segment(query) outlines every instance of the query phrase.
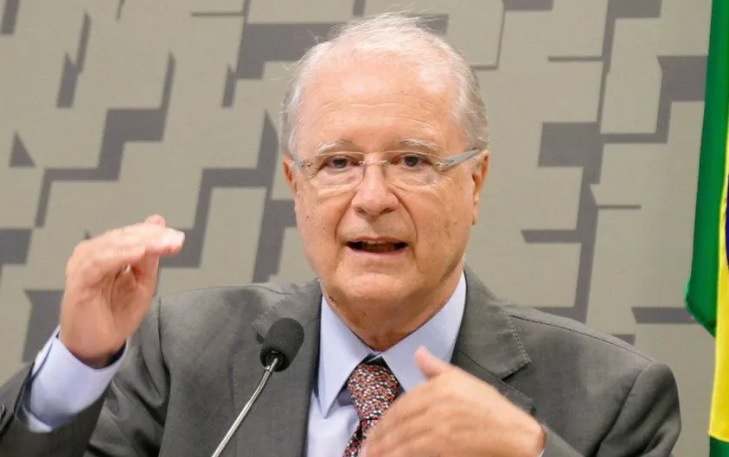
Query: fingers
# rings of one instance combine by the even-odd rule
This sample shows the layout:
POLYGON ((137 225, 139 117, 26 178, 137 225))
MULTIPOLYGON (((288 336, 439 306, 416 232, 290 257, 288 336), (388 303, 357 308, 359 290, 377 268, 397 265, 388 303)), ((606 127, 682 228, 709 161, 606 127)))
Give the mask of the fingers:
POLYGON ((454 446, 454 442, 464 443, 473 441, 470 430, 478 424, 480 414, 473 413, 478 409, 478 400, 489 397, 492 388, 474 380, 470 375, 432 355, 424 346, 415 351, 415 361, 427 380, 399 398, 383 416, 367 438, 367 457, 395 457, 400 456, 407 457, 459 455, 482 455, 477 454, 454 452, 465 450, 466 446, 457 450, 454 446), (474 382, 478 382, 478 392, 471 398, 474 382))
POLYGON ((406 457, 436 455, 441 455, 441 445, 449 442, 450 438, 446 428, 450 425, 446 422, 434 423, 433 417, 438 415, 437 408, 432 405, 425 405, 420 402, 409 402, 409 404, 394 405, 383 417, 380 422, 370 433, 367 439, 367 457, 377 457, 381 456, 394 457, 402 456, 406 457))
POLYGON ((432 413, 435 405, 440 399, 434 396, 437 392, 432 381, 428 381, 399 397, 384 414, 377 424, 370 432, 366 441, 366 457, 393 456, 426 456, 431 454, 416 452, 424 449, 423 437, 432 436, 433 428, 432 424, 425 424, 433 415, 432 413))
POLYGON ((383 441, 377 444, 370 445, 370 437, 365 443, 362 455, 364 457, 428 457, 432 456, 445 457, 445 452, 449 450, 446 446, 441 445, 442 441, 435 440, 433 437, 426 434, 421 434, 416 436, 407 438, 397 437, 397 442, 387 441, 383 441))
POLYGON ((137 328, 149 308, 156 284, 160 256, 177 254, 181 249, 184 242, 184 233, 166 226, 166 221, 160 215, 153 215, 140 223, 109 231, 78 244, 67 263, 66 282, 61 308, 60 339, 78 359, 91 366, 103 366, 137 328))
POLYGON ((428 379, 435 377, 448 371, 453 367, 449 364, 439 359, 430 353, 424 346, 420 346, 415 353, 415 361, 417 366, 426 377, 428 379))
POLYGON ((367 438, 367 457, 410 457, 458 455, 468 456, 483 455, 537 455, 544 445, 543 431, 536 420, 511 403, 492 386, 464 371, 438 359, 423 348, 416 350, 416 362, 428 379, 396 400, 383 416, 367 438))
POLYGON ((133 273, 145 273, 153 269, 156 271, 156 266, 161 256, 176 254, 180 251, 184 242, 184 233, 174 229, 165 227, 165 220, 159 216, 152 216, 143 223, 109 231, 95 238, 80 243, 69 260, 68 269, 68 275, 76 276, 80 273, 87 285, 91 285, 117 275, 126 265, 130 265, 133 273))

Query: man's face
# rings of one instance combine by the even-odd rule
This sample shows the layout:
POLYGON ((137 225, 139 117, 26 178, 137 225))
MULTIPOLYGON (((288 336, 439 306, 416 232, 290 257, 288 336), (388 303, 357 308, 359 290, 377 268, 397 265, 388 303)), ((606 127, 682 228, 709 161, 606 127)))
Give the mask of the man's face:
MULTIPOLYGON (((317 188, 287 157, 283 167, 294 194, 297 221, 306 254, 334 308, 356 319, 353 315, 413 316, 436 300, 442 305, 453 290, 460 274, 463 256, 471 228, 477 216, 478 193, 486 173, 486 164, 469 161, 444 172, 430 185, 408 188, 393 186, 386 178, 380 165, 368 165, 361 184, 348 189, 317 188)), ((340 150, 364 152, 369 160, 384 151, 401 149, 410 139, 433 144, 444 158, 470 149, 452 115, 453 87, 442 77, 435 77, 393 58, 369 57, 337 62, 330 61, 319 67, 304 92, 297 130, 295 154, 302 160, 311 160, 322 145, 341 143, 340 150)))

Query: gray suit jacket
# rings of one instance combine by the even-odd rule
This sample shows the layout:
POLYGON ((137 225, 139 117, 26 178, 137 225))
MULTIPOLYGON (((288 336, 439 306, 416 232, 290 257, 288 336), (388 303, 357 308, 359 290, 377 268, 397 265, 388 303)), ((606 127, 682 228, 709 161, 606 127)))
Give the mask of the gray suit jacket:
MULTIPOLYGON (((262 372, 259 356, 261 339, 273 321, 282 316, 294 317, 304 326, 305 340, 298 356, 287 370, 275 375, 228 448, 226 456, 301 456, 305 445, 311 390, 317 374, 321 293, 317 281, 302 286, 269 284, 195 291, 157 301, 131 342, 121 369, 110 386, 107 395, 70 422, 47 434, 33 434, 15 417, 30 368, 26 367, 0 389, 0 457, 68 456, 138 456, 197 457, 210 455, 252 392, 262 372)), ((472 273, 467 271, 467 306, 451 362, 492 385, 515 404, 534 415, 549 430, 545 456, 668 456, 680 432, 680 419, 676 384, 669 369, 619 340, 594 331, 578 323, 499 301, 472 273)))

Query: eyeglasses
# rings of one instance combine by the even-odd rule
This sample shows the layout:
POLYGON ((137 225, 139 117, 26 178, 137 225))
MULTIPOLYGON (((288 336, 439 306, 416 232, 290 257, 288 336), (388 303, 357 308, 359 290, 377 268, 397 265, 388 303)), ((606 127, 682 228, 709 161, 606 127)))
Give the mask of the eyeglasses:
POLYGON ((375 164, 382 166, 385 179, 393 185, 411 187, 425 186, 435 183, 441 176, 443 172, 460 164, 480 153, 480 149, 471 149, 455 156, 445 157, 433 154, 400 150, 384 152, 378 156, 382 159, 367 159, 364 152, 335 152, 318 154, 311 160, 301 160, 294 157, 294 164, 316 188, 343 188, 356 187, 364 178, 366 166, 375 164))

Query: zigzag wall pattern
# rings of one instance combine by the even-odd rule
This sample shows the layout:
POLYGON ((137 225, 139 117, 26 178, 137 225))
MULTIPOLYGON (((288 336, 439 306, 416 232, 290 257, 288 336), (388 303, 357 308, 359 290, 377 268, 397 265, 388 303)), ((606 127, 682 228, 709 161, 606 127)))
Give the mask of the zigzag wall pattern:
MULTIPOLYGON (((163 260, 159 293, 168 293, 193 287, 258 281, 306 279, 311 276, 296 233, 292 202, 281 177, 277 135, 279 106, 289 65, 334 27, 350 19, 402 7, 387 0, 311 0, 304 9, 294 0, 263 0, 147 3, 121 0, 114 4, 80 1, 68 6, 6 0, 0 9, 0 358, 0 380, 8 376, 22 361, 31 359, 56 324, 66 257, 79 240, 159 211, 188 235, 181 255, 163 260)), ((682 305, 682 289, 688 271, 704 84, 709 8, 709 0, 594 0, 418 0, 408 3, 415 13, 431 17, 431 26, 465 52, 481 82, 492 125, 492 166, 481 213, 468 253, 468 261, 497 292, 516 301, 583 321, 626 339, 671 364, 680 383, 686 425, 676 455, 702 455, 711 371, 711 340, 690 320, 682 305)))

